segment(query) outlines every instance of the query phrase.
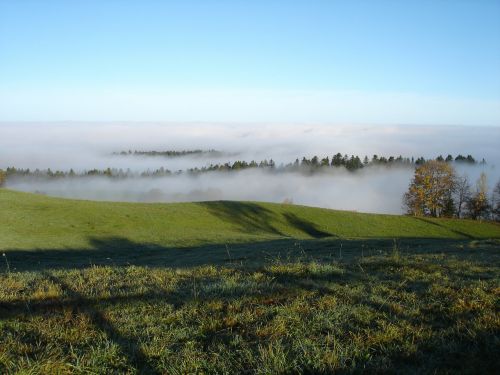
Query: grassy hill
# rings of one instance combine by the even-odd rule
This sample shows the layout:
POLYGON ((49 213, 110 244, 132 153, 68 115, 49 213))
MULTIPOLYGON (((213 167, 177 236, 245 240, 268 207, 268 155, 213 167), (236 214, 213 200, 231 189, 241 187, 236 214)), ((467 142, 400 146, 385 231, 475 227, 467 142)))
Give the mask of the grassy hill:
POLYGON ((500 364, 498 349, 500 338, 499 297, 500 283, 500 227, 496 224, 462 220, 420 219, 402 216, 365 214, 289 205, 247 202, 218 202, 167 204, 133 204, 66 200, 0 189, 0 249, 3 254, 0 266, 0 373, 128 373, 132 374, 237 373, 465 373, 494 373, 500 364))
POLYGON ((440 238, 457 239, 480 238, 500 238, 500 225, 466 220, 420 218, 392 215, 368 214, 291 205, 264 203, 219 201, 215 202, 164 204, 146 204, 84 201, 61 199, 0 189, 0 239, 0 249, 47 249, 92 248, 91 239, 118 238, 136 243, 145 243, 168 247, 178 247, 276 240, 287 238, 308 239, 329 237, 350 239, 357 238, 440 238))

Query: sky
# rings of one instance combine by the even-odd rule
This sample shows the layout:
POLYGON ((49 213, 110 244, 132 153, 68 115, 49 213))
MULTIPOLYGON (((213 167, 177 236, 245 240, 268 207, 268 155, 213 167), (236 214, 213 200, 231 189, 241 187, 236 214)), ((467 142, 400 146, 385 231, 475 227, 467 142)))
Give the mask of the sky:
POLYGON ((58 1, 0 0, 0 121, 186 121, 334 123, 350 124, 500 125, 500 0, 454 1, 272 1, 204 0, 166 1, 140 0, 58 1))

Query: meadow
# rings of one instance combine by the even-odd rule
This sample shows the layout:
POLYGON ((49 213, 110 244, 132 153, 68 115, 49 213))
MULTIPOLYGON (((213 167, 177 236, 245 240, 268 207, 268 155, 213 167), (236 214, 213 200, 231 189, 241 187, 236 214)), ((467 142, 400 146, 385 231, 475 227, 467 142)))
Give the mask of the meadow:
POLYGON ((464 220, 422 218, 338 211, 285 204, 228 201, 172 204, 139 204, 67 200, 0 189, 0 250, 2 254, 0 269, 0 373, 167 373, 171 374, 200 373, 494 373, 500 364, 498 352, 500 345, 500 226, 495 223, 464 220))

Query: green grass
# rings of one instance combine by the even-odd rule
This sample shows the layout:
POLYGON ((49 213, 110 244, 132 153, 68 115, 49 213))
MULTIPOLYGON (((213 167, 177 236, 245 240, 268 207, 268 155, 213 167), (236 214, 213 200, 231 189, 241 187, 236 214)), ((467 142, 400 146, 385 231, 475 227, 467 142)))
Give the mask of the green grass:
POLYGON ((494 373, 500 364, 498 349, 500 345, 500 229, 498 224, 451 220, 423 220, 400 216, 364 214, 287 205, 240 202, 169 204, 131 204, 64 200, 0 189, 0 248, 4 254, 0 268, 0 373, 174 373, 362 373, 494 373))
POLYGON ((187 247, 221 243, 238 243, 275 240, 288 238, 309 239, 326 237, 343 238, 450 238, 455 239, 500 237, 500 225, 464 220, 435 220, 393 215, 366 214, 282 204, 222 201, 218 202, 165 204, 143 204, 66 200, 0 189, 0 239, 0 250, 13 249, 44 249, 93 248, 96 239, 118 238, 132 242, 167 247, 187 247))

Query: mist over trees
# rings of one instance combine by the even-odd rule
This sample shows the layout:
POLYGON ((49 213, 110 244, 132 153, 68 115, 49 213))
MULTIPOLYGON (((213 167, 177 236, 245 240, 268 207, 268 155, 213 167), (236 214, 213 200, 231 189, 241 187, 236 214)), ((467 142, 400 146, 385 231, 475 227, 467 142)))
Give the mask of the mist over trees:
MULTIPOLYGON (((394 156, 360 156, 337 153, 331 156, 295 158, 293 162, 277 164, 272 158, 258 161, 237 160, 229 162, 208 164, 209 159, 199 159, 208 163, 204 166, 174 170, 162 167, 144 170, 126 168, 110 168, 80 170, 76 168, 67 170, 35 169, 9 167, 0 172, 0 185, 37 192, 51 191, 55 196, 65 190, 64 195, 71 197, 71 192, 84 181, 91 190, 98 181, 123 182, 120 186, 125 201, 135 194, 141 194, 139 186, 143 186, 145 195, 149 190, 160 192, 147 199, 152 200, 161 195, 161 201, 173 201, 190 197, 195 200, 218 199, 250 199, 230 191, 221 181, 234 175, 242 183, 245 175, 236 172, 247 170, 250 174, 253 170, 262 178, 273 177, 285 180, 289 177, 296 176, 297 187, 282 189, 277 181, 272 188, 279 192, 266 199, 274 201, 294 198, 293 193, 301 197, 304 204, 311 203, 309 195, 318 194, 317 187, 304 181, 323 176, 329 176, 333 179, 327 184, 357 184, 354 178, 362 176, 378 176, 383 179, 384 173, 401 171, 405 175, 404 180, 398 180, 399 189, 393 197, 386 189, 369 181, 362 196, 349 198, 353 205, 344 206, 337 201, 339 197, 332 198, 331 203, 323 197, 318 204, 314 199, 313 204, 344 209, 369 207, 373 205, 364 203, 362 207, 356 207, 360 201, 366 202, 369 196, 376 196, 379 202, 376 212, 399 213, 400 201, 411 172, 415 170, 413 179, 403 199, 405 213, 418 216, 447 217, 500 220, 500 187, 498 183, 489 190, 487 177, 484 173, 477 181, 469 179, 468 175, 459 175, 455 169, 466 170, 471 166, 487 163, 483 160, 479 163, 472 155, 439 156, 434 159, 394 156), (184 176, 182 188, 176 179, 169 180, 169 177, 184 176), (138 186, 130 196, 127 186, 138 186), (203 183, 190 177, 196 178, 207 175, 203 183), (303 193, 300 186, 309 186, 303 193), (126 185, 136 179, 138 184, 126 185), (207 182, 220 179, 220 183, 207 182), (217 194, 208 193, 217 190, 217 194), (283 198, 274 197, 283 194, 283 198), (163 177, 168 179, 161 183, 163 177), (145 182, 150 181, 154 186, 145 182)), ((117 155, 129 158, 157 157, 178 158, 213 151, 125 151, 117 155)), ((110 198, 118 185, 110 185, 103 189, 110 190, 110 195, 103 194, 110 198)), ((257 200, 266 194, 258 194, 250 198, 257 200)), ((87 199, 92 199, 94 195, 82 195, 87 199)), ((81 197, 80 193, 74 193, 75 197, 81 197)), ((351 192, 352 188, 345 187, 351 192)))
POLYGON ((195 149, 197 150, 183 150, 179 151, 175 150, 153 151, 132 150, 116 152, 113 152, 112 155, 127 156, 140 156, 163 157, 178 157, 195 155, 199 155, 220 156, 224 154, 219 151, 213 149, 207 150, 195 149))
MULTIPOLYGON (((336 153, 330 158, 329 156, 323 157, 314 156, 310 159, 305 157, 300 160, 296 158, 294 162, 276 164, 273 159, 257 161, 253 160, 249 162, 242 160, 231 162, 211 164, 204 166, 172 171, 164 167, 153 169, 148 169, 138 173, 128 169, 118 168, 92 169, 76 172, 72 169, 68 170, 37 169, 33 170, 26 168, 7 167, 5 171, 0 170, 4 179, 19 177, 52 178, 98 176, 114 178, 145 177, 162 177, 184 173, 191 174, 196 174, 216 171, 221 172, 228 172, 254 168, 258 168, 275 172, 297 172, 309 174, 324 171, 330 168, 344 168, 348 171, 353 172, 364 168, 377 166, 388 167, 396 166, 409 167, 422 165, 429 161, 422 157, 417 157, 389 156, 389 157, 374 155, 370 158, 365 155, 363 159, 356 155, 351 155, 336 153)), ((113 155, 126 156, 177 157, 212 153, 223 154, 219 151, 211 150, 206 151, 198 150, 168 151, 130 151, 113 152, 113 155)), ((436 159, 428 159, 439 161, 461 163, 473 165, 478 163, 470 154, 466 157, 459 155, 454 158, 450 155, 445 158, 440 154, 436 159)), ((483 158, 481 164, 487 163, 483 158)))

